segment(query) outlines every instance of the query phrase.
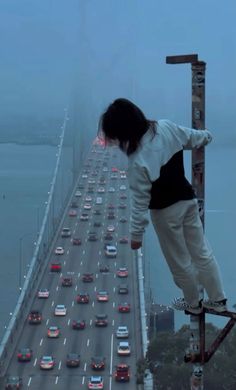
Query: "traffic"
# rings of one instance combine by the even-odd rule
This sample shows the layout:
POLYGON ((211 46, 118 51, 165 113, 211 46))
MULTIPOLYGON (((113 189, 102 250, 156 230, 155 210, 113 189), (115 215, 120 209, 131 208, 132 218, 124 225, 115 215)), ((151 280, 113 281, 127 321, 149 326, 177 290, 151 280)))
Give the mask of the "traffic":
POLYGON ((136 389, 136 362, 141 356, 140 326, 136 274, 136 265, 129 244, 128 224, 129 216, 129 195, 126 181, 127 177, 124 157, 117 148, 105 149, 98 145, 93 145, 67 209, 52 247, 47 269, 39 285, 30 311, 25 319, 25 325, 9 367, 5 383, 5 389, 19 388, 72 390, 79 389, 115 389, 119 388, 136 389))

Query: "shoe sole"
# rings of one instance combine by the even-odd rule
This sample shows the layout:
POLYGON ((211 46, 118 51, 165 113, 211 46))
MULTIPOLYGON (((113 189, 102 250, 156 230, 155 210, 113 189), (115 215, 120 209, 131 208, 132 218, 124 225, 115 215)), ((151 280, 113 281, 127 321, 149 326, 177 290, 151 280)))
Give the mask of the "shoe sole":
POLYGON ((205 309, 212 310, 216 312, 219 312, 220 313, 228 311, 227 307, 221 308, 219 307, 217 308, 205 306, 203 303, 203 308, 205 309))

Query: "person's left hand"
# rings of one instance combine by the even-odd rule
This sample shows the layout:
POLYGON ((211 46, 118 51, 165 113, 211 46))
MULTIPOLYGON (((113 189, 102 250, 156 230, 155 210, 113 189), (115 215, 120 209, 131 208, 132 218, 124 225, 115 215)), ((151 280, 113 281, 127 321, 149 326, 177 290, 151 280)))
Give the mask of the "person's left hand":
POLYGON ((135 241, 131 240, 131 249, 136 250, 142 247, 142 242, 140 241, 135 241))

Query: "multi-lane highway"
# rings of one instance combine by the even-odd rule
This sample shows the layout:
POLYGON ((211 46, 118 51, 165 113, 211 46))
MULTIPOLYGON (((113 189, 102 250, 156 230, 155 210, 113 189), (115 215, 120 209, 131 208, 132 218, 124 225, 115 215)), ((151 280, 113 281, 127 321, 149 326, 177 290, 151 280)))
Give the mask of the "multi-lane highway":
POLYGON ((23 381, 23 387, 35 390, 50 390, 54 389, 67 390, 87 389, 90 376, 102 376, 104 389, 115 389, 123 387, 131 390, 136 388, 136 362, 140 355, 140 328, 136 270, 136 265, 128 243, 119 243, 120 239, 128 236, 129 197, 126 174, 126 160, 117 148, 104 149, 97 145, 92 148, 81 172, 80 177, 55 242, 46 271, 40 283, 39 288, 49 289, 49 298, 39 299, 35 290, 35 297, 31 309, 39 310, 42 314, 42 323, 31 325, 25 317, 25 324, 9 366, 7 374, 20 376, 23 381), (117 383, 114 379, 115 366, 120 362, 127 363, 130 367, 131 378, 128 383, 117 383), (68 353, 76 353, 80 355, 80 367, 71 368, 66 366, 66 358, 68 353), (91 366, 91 357, 100 356, 105 358, 105 368, 101 371, 94 371, 91 366), (131 356, 118 356, 117 347, 120 341, 128 341, 131 348, 131 356), (18 362, 17 353, 21 348, 31 348, 32 356, 30 362, 18 362), (55 364, 51 370, 41 370, 40 365, 41 356, 53 356, 55 364), (117 326, 126 325, 129 331, 129 338, 121 340, 116 337, 117 326), (99 327, 95 325, 96 314, 107 314, 108 325, 104 327, 99 327), (117 255, 114 259, 105 256, 105 244, 114 245, 117 249, 117 255), (59 338, 49 338, 47 334, 49 326, 58 326, 60 331, 59 338), (66 305, 67 312, 65 316, 55 316, 54 311, 57 304, 66 305), (85 328, 81 330, 72 329, 73 320, 85 320, 85 328), (89 303, 83 304, 77 302, 77 296, 84 292, 89 294, 89 303), (108 302, 99 302, 96 294, 101 291, 107 291, 109 298, 108 302), (130 303, 131 311, 122 313, 118 310, 119 303, 130 303), (117 270, 121 267, 126 267, 128 271, 128 276, 124 278, 117 277, 117 270), (61 263, 61 272, 51 272, 51 264, 56 260, 61 263), (85 283, 82 279, 84 273, 93 273, 93 281, 85 283), (62 286, 62 277, 72 277, 72 286, 62 286), (119 294, 118 286, 125 283, 128 287, 128 294, 119 294), (72 232, 69 238, 61 237, 61 230, 66 227, 72 232), (100 272, 101 265, 109 265, 109 272, 100 272), (63 247, 64 254, 54 254, 57 247, 63 247), (81 245, 74 245, 73 238, 81 239, 81 245), (82 214, 88 214, 84 218, 80 219, 82 214))

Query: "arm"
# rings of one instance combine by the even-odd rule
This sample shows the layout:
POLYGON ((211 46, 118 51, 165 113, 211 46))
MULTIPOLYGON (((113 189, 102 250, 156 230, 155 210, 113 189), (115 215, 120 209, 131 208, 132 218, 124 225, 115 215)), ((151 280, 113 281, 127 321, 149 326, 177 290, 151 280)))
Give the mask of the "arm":
POLYGON ((183 145, 184 149, 192 149, 201 147, 206 145, 212 141, 212 134, 207 130, 198 130, 185 127, 176 125, 177 133, 181 140, 183 145))
POLYGON ((152 184, 148 175, 146 168, 137 166, 129 173, 129 182, 131 193, 131 200, 132 204, 131 215, 131 224, 130 228, 131 238, 131 245, 132 249, 138 249, 142 245, 142 240, 145 229, 149 222, 148 215, 148 209, 150 201, 151 195, 151 190, 152 184), (134 244, 134 242, 141 243, 139 246, 134 244))

